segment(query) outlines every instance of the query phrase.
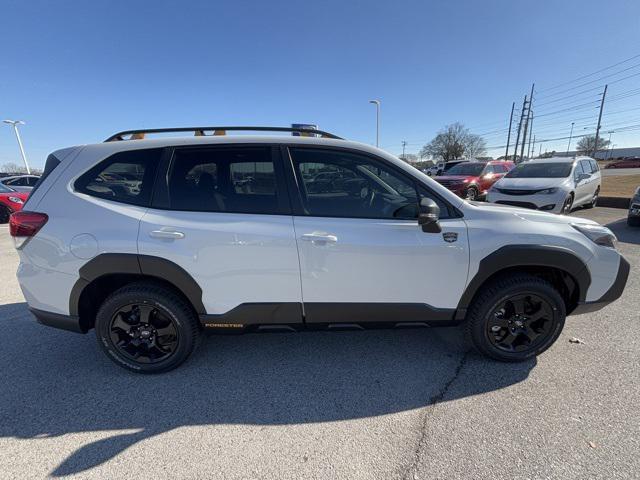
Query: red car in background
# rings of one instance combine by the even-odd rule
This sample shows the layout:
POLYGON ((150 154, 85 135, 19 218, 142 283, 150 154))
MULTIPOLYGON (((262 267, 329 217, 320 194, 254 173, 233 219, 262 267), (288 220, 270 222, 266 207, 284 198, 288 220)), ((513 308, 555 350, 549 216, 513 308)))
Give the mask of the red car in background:
POLYGON ((8 223, 11 213, 21 210, 24 203, 29 195, 29 192, 18 192, 7 186, 0 184, 0 223, 8 223))
POLYGON ((640 157, 629 157, 624 159, 608 163, 604 168, 606 169, 621 168, 640 168, 640 157))
POLYGON ((508 161, 487 161, 485 162, 475 161, 461 163, 453 167, 446 172, 446 175, 434 177, 432 178, 459 196, 469 200, 476 200, 484 197, 491 186, 515 166, 514 162, 508 161))

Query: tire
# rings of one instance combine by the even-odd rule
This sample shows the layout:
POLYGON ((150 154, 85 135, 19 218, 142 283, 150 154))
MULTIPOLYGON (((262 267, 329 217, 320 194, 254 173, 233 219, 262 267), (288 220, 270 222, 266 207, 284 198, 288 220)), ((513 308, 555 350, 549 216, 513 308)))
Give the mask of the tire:
POLYGON ((585 209, 589 209, 593 208, 597 206, 597 204, 600 188, 598 187, 592 199, 592 201, 584 206, 585 209))
POLYGON ((540 354, 550 347, 557 339, 561 332, 565 323, 566 311, 565 303, 556 289, 548 281, 526 274, 516 274, 499 278, 486 285, 473 302, 467 316, 466 332, 468 339, 477 352, 487 357, 504 362, 521 362, 540 354), (516 310, 508 306, 511 301, 514 306, 519 298, 524 298, 524 317, 513 316, 516 310), (542 305, 536 310, 536 305, 542 305), (539 314, 542 318, 536 319, 539 314))
POLYGON ((563 214, 567 214, 571 213, 574 199, 574 196, 571 192, 565 200, 562 209, 560 213, 563 214))
POLYGON ((95 327, 98 343, 107 356, 118 365, 132 372, 149 374, 165 372, 176 368, 188 358, 198 343, 200 335, 200 328, 198 320, 192 308, 182 297, 172 290, 153 283, 142 282, 124 286, 113 293, 101 304, 96 317, 95 327))
POLYGON ((465 199, 469 201, 475 201, 478 199, 479 193, 477 188, 473 186, 469 186, 465 192, 465 199))
POLYGON ((11 213, 8 208, 5 207, 0 205, 0 224, 4 224, 9 222, 9 218, 11 213))
POLYGON ((635 227, 640 226, 640 217, 634 217, 628 216, 627 219, 627 225, 635 227))

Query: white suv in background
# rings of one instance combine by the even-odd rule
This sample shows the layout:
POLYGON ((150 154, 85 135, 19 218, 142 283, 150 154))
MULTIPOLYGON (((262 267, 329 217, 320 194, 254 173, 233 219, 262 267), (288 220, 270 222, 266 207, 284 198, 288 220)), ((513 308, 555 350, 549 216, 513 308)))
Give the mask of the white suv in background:
POLYGON ((466 202, 408 164, 383 151, 318 131, 315 136, 222 136, 228 130, 263 130, 300 133, 300 129, 253 127, 200 127, 187 130, 197 136, 139 139, 145 135, 169 129, 121 132, 103 143, 62 149, 48 156, 42 180, 32 192, 22 211, 11 215, 10 230, 20 257, 18 279, 31 311, 42 324, 81 333, 94 329, 100 346, 111 360, 131 371, 148 373, 166 371, 182 363, 191 354, 203 330, 236 332, 456 325, 465 321, 468 338, 480 353, 501 361, 521 361, 545 351, 559 336, 567 315, 596 310, 621 296, 630 266, 617 251, 614 233, 592 221, 510 207, 466 202))
POLYGON ((588 157, 554 157, 546 159, 537 159, 519 164, 492 186, 487 195, 487 202, 510 205, 556 213, 568 213, 574 208, 582 206, 591 208, 596 205, 601 186, 601 174, 596 161, 588 157))

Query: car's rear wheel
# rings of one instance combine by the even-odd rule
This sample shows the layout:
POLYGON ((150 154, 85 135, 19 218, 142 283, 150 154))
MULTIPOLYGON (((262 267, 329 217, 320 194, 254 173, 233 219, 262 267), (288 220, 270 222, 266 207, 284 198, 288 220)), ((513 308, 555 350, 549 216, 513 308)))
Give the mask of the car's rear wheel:
POLYGON ((598 197, 599 195, 600 187, 598 187, 592 198, 591 202, 585 205, 585 208, 588 209, 593 208, 597 206, 598 197))
POLYGON ((564 202, 563 205, 561 212, 563 214, 567 214, 571 213, 572 208, 574 199, 573 193, 572 193, 567 196, 567 197, 564 202))
POLYGON ((474 301, 467 316, 467 334, 476 350, 484 355, 501 361, 514 362, 522 361, 540 354, 551 346, 559 336, 564 325, 566 314, 565 303, 556 289, 548 281, 526 274, 519 274, 500 278, 488 284, 474 301))
POLYGON ((173 291, 162 286, 151 283, 136 283, 119 289, 109 296, 100 307, 97 314, 95 328, 98 341, 100 345, 110 359, 125 369, 139 373, 155 373, 164 372, 177 367, 187 359, 197 344, 200 332, 196 315, 184 299, 173 291))
POLYGON ((476 187, 472 186, 471 186, 466 189, 465 194, 465 199, 470 201, 474 201, 478 199, 479 193, 476 187))

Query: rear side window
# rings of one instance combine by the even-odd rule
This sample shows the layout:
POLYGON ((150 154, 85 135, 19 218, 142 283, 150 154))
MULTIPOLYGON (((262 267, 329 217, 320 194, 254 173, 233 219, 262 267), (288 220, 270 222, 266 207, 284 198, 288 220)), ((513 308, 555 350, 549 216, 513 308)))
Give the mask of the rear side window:
POLYGON ((599 168, 596 161, 594 160, 589 160, 589 162, 591 166, 591 172, 593 173, 597 173, 599 170, 599 168))
POLYGON ((147 149, 119 152, 104 160, 84 174, 74 183, 77 191, 93 196, 123 203, 145 206, 149 205, 157 166, 163 149, 147 149))
POLYGON ((176 149, 169 171, 168 184, 168 196, 169 208, 174 210, 216 212, 263 214, 277 214, 281 213, 275 168, 271 155, 271 147, 217 147, 202 149, 176 149))

